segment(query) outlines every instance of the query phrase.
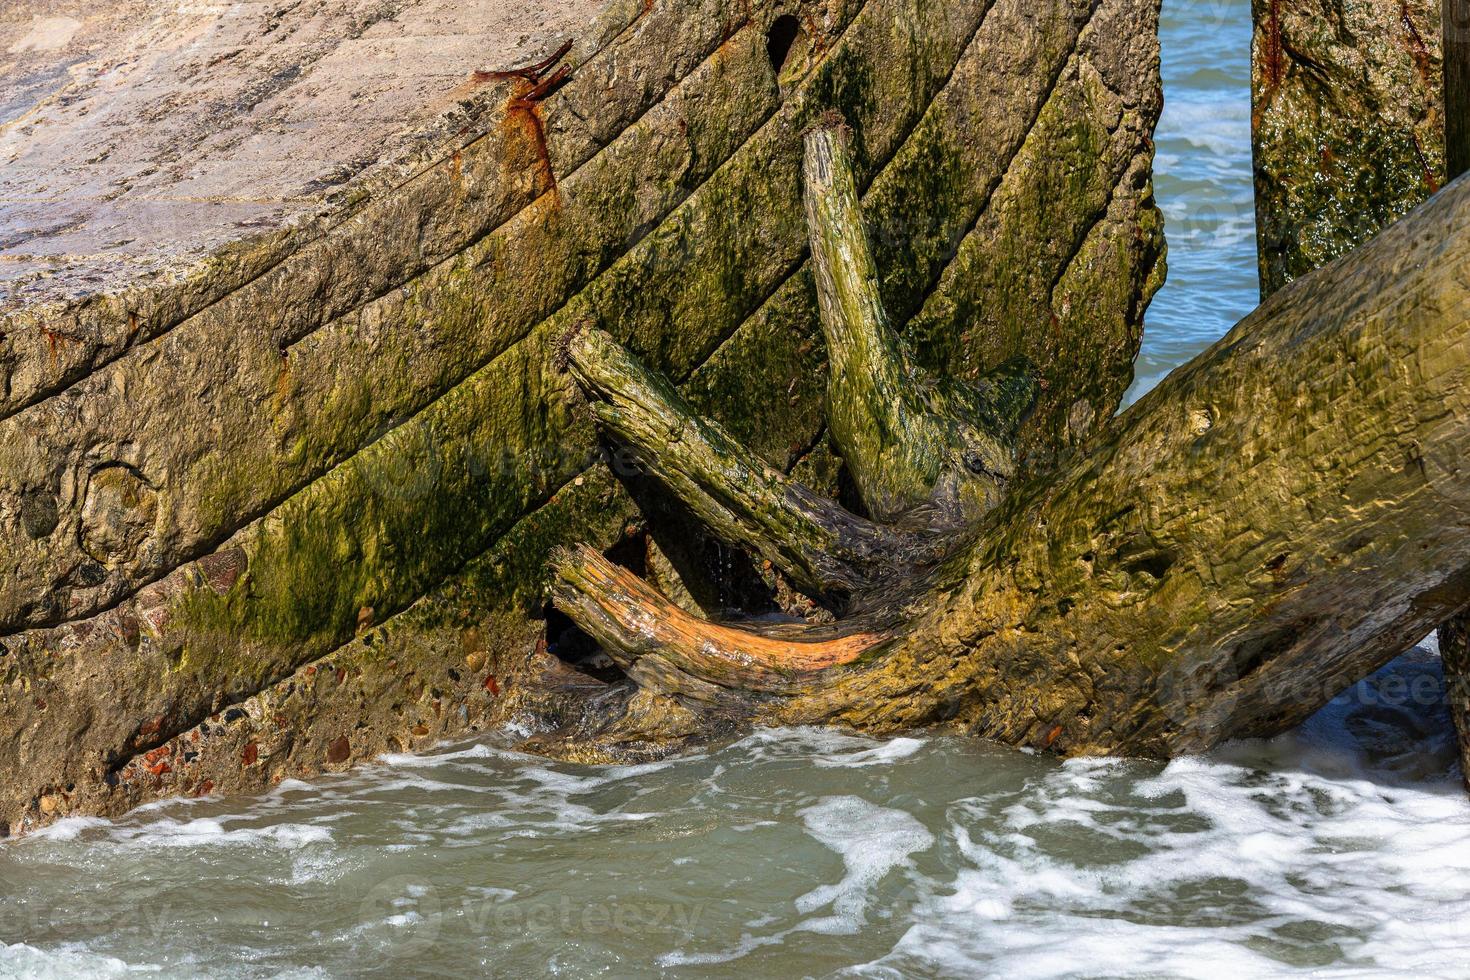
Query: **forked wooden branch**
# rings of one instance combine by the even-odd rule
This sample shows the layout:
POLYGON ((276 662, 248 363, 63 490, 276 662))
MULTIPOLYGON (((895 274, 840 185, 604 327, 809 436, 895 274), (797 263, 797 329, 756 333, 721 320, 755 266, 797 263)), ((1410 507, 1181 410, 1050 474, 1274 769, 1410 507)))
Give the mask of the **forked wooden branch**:
POLYGON ((974 410, 997 400, 928 380, 915 371, 881 310, 839 127, 827 126, 807 136, 808 203, 823 325, 831 353, 832 436, 877 523, 862 521, 790 481, 688 409, 669 386, 609 339, 593 333, 571 348, 571 360, 609 434, 638 446, 656 475, 719 536, 768 556, 809 590, 850 589, 857 614, 840 634, 777 637, 691 618, 643 582, 585 550, 558 555, 556 603, 616 655, 643 690, 718 708, 752 723, 842 723, 879 733, 943 723, 997 739, 1067 753, 1173 754, 1202 750, 1230 737, 1274 734, 1296 724, 1470 602, 1470 196, 1470 183, 1457 182, 1363 249, 1290 286, 1097 435, 1081 453, 1052 472, 1010 481, 1006 412, 974 410), (916 513, 932 521, 928 534, 914 529, 916 513), (898 582, 877 572, 888 565, 903 569, 898 582))

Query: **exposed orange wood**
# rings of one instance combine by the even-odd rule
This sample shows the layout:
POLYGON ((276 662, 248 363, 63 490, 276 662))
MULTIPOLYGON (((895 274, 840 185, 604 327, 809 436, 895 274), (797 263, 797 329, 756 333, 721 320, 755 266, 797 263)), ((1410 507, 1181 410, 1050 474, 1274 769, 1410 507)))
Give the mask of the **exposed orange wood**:
POLYGON ((702 620, 683 610, 643 580, 590 548, 580 548, 567 557, 576 564, 576 587, 583 598, 592 602, 627 634, 633 647, 642 653, 663 652, 706 679, 716 680, 731 673, 792 675, 813 673, 855 662, 885 639, 881 634, 866 632, 820 641, 785 640, 702 620))

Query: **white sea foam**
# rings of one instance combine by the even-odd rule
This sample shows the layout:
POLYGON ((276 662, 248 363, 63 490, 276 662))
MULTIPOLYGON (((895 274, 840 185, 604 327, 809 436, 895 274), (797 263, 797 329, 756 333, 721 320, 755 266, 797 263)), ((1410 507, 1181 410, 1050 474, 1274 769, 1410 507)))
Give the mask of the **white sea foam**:
POLYGON ((379 757, 379 761, 387 765, 402 768, 428 768, 438 766, 450 761, 487 759, 502 755, 512 755, 507 751, 482 743, 475 743, 455 749, 443 749, 422 753, 386 753, 379 757))
POLYGON ((197 818, 189 821, 162 819, 140 826, 118 826, 113 829, 112 840, 148 847, 225 847, 243 845, 266 845, 291 850, 330 841, 333 835, 327 828, 311 824, 284 823, 258 827, 242 827, 229 830, 219 819, 197 818))
POLYGON ((841 881, 816 888, 796 899, 795 908, 804 915, 831 905, 832 915, 824 920, 803 923, 802 928, 820 932, 856 932, 864 923, 863 914, 868 905, 874 886, 893 870, 908 863, 910 855, 932 847, 936 839, 917 819, 902 810, 880 807, 856 796, 827 797, 800 814, 809 834, 842 857, 846 872, 841 881))
POLYGON ((92 955, 73 947, 63 947, 52 950, 40 950, 24 944, 8 945, 0 944, 0 980, 69 980, 81 976, 97 978, 119 977, 158 972, 156 967, 131 967, 125 962, 116 958, 92 955))
POLYGON ((913 756, 925 746, 926 740, 914 738, 896 738, 874 746, 870 744, 850 751, 827 754, 815 760, 815 764, 825 768, 851 768, 875 765, 887 765, 913 756))
POLYGON ((75 840, 87 831, 112 826, 111 821, 102 818, 90 817, 68 817, 36 832, 36 838, 63 841, 75 840))
POLYGON ((951 883, 937 881, 909 917, 910 928, 890 952, 853 972, 874 975, 893 969, 961 975, 1002 973, 1010 977, 1134 976, 1203 977, 1466 977, 1470 942, 1470 806, 1449 772, 1430 780, 1402 783, 1397 773, 1361 761, 1363 747, 1342 721, 1360 709, 1361 698, 1348 697, 1301 732, 1270 745, 1242 743, 1207 758, 1177 760, 1154 776, 1139 778, 1138 765, 1104 760, 1068 764, 1035 782, 1021 800, 1002 805, 998 799, 970 798, 952 807, 948 836, 965 860, 951 883), (1307 757, 1333 760, 1330 776, 1300 763, 1307 757), (1344 758, 1359 759, 1353 779, 1339 776, 1344 758), (1257 769, 1262 759, 1297 761, 1277 769, 1257 769))
POLYGON ((328 828, 313 824, 282 823, 256 827, 227 828, 221 820, 206 818, 182 820, 167 816, 139 823, 134 816, 134 822, 120 823, 97 818, 69 818, 36 833, 34 839, 58 842, 103 840, 115 846, 146 848, 181 848, 255 846, 263 845, 290 851, 330 841, 333 836, 328 828))
POLYGON ((762 729, 742 740, 738 745, 758 759, 800 758, 824 768, 844 768, 886 764, 917 754, 928 742, 923 738, 902 737, 879 743, 851 733, 833 729, 804 727, 781 729, 762 729))
MULTIPOLYGON (((818 886, 795 898, 793 908, 800 918, 795 924, 760 935, 759 930, 785 921, 779 912, 760 915, 746 924, 748 929, 736 944, 718 952, 671 951, 657 961, 664 967, 717 964, 737 960, 761 948, 780 945, 796 932, 836 936, 856 934, 862 930, 876 887, 894 870, 909 866, 911 855, 932 847, 936 838, 913 816, 901 810, 878 806, 856 796, 825 797, 799 813, 808 834, 841 857, 845 873, 839 881, 818 886), (813 915, 827 908, 827 915, 813 915)), ((811 732, 784 732, 804 741, 810 739, 811 732)))
POLYGON ((1139 797, 1104 806, 1059 807, 1071 779, 1050 780, 1025 808, 1007 810, 1006 831, 976 832, 964 816, 951 829, 971 867, 959 873, 952 888, 915 912, 912 927, 890 954, 872 965, 923 962, 945 973, 1003 972, 1014 977, 1077 976, 1097 972, 1123 976, 1368 976, 1409 970, 1427 976, 1463 976, 1470 943, 1470 806, 1441 791, 1401 791, 1390 799, 1373 783, 1341 784, 1304 774, 1267 776, 1213 760, 1183 760, 1136 786, 1139 797), (1112 836, 1148 799, 1170 801, 1135 822, 1131 835, 1141 852, 1126 861, 1094 866, 1082 856, 1050 853, 1022 831, 1057 820, 1075 823, 1074 837, 1097 831, 1112 836), (1252 914, 1211 916, 1209 892, 1244 896, 1252 914), (1169 830, 1170 812, 1193 818, 1184 829, 1169 830))

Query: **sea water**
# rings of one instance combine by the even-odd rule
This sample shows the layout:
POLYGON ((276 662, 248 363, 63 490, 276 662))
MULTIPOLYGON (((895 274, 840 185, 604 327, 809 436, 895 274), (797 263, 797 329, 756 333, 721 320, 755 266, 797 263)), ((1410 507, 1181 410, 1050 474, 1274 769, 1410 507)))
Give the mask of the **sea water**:
MULTIPOLYGON (((283 784, 264 799, 210 799, 154 804, 115 822, 75 818, 0 849, 0 976, 73 977, 459 976, 1028 977, 1470 977, 1470 805, 1461 789, 1436 656, 1420 649, 1342 696, 1299 731, 1270 742, 1243 743, 1166 765, 1121 760, 1060 761, 957 737, 916 737, 877 742, 825 730, 769 730, 706 754, 638 767, 583 768, 517 755, 494 737, 442 747, 424 756, 392 756, 349 774, 283 784)), ((1164 54, 1168 103, 1159 131, 1157 193, 1168 218, 1172 277, 1151 310, 1135 394, 1219 336, 1256 303, 1249 141, 1247 3, 1165 1, 1164 54)))

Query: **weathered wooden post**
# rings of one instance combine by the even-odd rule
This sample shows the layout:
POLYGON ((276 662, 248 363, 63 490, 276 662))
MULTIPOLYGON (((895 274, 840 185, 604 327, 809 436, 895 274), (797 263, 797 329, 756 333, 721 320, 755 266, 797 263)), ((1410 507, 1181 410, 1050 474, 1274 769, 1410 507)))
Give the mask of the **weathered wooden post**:
POLYGON ((1445 0, 1443 11, 1444 84, 1445 102, 1447 167, 1451 178, 1470 170, 1470 0, 1445 0))
POLYGON ((1255 28, 1252 55, 1253 140, 1257 221, 1262 297, 1361 245, 1445 185, 1439 0, 1406 0, 1400 3, 1354 3, 1347 0, 1253 0, 1255 28))
MULTIPOLYGON (((1359 245, 1470 168, 1470 1, 1444 0, 1436 23, 1434 0, 1412 0, 1401 5, 1348 5, 1339 0, 1317 0, 1287 7, 1273 0, 1256 0, 1253 69, 1253 122, 1262 295, 1266 298, 1294 278, 1359 245), (1353 28, 1341 34, 1328 29, 1336 23, 1353 28)), ((1448 695, 1460 734, 1464 771, 1470 788, 1470 615, 1461 614, 1439 630, 1448 695)))
MULTIPOLYGON (((1446 131, 1446 161, 1448 176, 1452 179, 1470 170, 1470 0, 1445 0, 1443 11, 1444 83, 1446 131)), ((1463 613, 1439 629, 1439 640, 1450 709, 1459 735, 1463 779, 1470 790, 1470 615, 1463 613)))

